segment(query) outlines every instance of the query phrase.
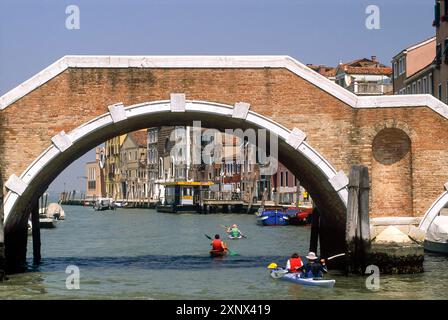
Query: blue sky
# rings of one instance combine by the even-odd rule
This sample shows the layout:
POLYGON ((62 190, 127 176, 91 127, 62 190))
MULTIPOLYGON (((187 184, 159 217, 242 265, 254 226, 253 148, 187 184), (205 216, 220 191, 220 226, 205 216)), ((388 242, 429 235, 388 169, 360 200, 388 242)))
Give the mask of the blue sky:
MULTIPOLYGON (((257 55, 272 54, 289 55, 304 63, 336 65, 341 61, 376 55, 381 62, 389 64, 392 57, 404 48, 434 35, 436 30, 432 27, 434 1, 422 0, 229 0, 70 0, 2 0, 0 4, 0 96, 66 54, 178 55, 257 55), (381 30, 370 30, 365 27, 367 5, 377 5, 380 10, 381 30), (68 5, 77 5, 80 10, 80 30, 68 30, 65 26, 67 15, 64 11, 68 5)), ((84 175, 84 163, 93 159, 92 151, 71 165, 52 185, 51 189, 62 190, 64 182, 78 190, 84 188, 85 180, 76 178, 84 175)))

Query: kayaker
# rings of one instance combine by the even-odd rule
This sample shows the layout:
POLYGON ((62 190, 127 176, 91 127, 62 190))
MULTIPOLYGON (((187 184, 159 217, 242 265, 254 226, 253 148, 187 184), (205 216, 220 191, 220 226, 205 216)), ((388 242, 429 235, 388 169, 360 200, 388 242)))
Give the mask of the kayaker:
POLYGON ((243 236, 238 227, 236 224, 234 224, 226 230, 230 237, 237 238, 243 236))
POLYGON ((214 251, 219 252, 223 252, 227 250, 227 248, 225 244, 220 238, 219 234, 216 234, 214 238, 214 239, 211 244, 213 252, 214 251))
POLYGON ((288 261, 287 260, 286 269, 291 273, 297 273, 301 272, 301 268, 303 267, 303 263, 298 253, 293 253, 288 261))
POLYGON ((314 252, 309 252, 307 256, 306 257, 308 260, 307 264, 301 268, 302 274, 303 277, 310 278, 321 278, 323 277, 323 273, 327 273, 329 271, 328 270, 325 264, 325 260, 321 258, 320 262, 317 262, 318 258, 314 252))

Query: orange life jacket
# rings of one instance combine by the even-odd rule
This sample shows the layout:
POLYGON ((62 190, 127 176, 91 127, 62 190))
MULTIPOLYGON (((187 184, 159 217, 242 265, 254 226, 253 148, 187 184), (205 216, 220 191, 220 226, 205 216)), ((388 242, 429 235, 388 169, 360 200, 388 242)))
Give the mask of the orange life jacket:
POLYGON ((296 258, 290 258, 289 260, 290 264, 290 268, 289 271, 293 273, 297 272, 301 272, 297 269, 303 266, 303 263, 300 257, 296 258))
POLYGON ((212 242, 212 249, 216 251, 224 251, 224 249, 222 247, 222 240, 220 239, 214 239, 212 242))

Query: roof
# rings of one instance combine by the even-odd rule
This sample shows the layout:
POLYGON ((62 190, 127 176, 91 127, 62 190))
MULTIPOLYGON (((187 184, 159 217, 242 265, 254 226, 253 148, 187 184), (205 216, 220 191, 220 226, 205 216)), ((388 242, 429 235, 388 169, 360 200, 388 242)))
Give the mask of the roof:
POLYGON ((336 68, 334 67, 327 66, 323 65, 319 65, 307 64, 307 67, 328 78, 329 77, 335 77, 336 73, 336 68))
POLYGON ((393 60, 397 57, 401 55, 402 53, 411 51, 416 49, 431 42, 435 42, 436 41, 436 37, 434 36, 430 38, 415 44, 411 45, 411 46, 406 48, 402 50, 391 59, 393 60))
POLYGON ((380 62, 375 60, 364 58, 360 58, 362 59, 357 59, 346 63, 342 63, 337 67, 337 71, 341 70, 348 74, 360 74, 381 75, 386 75, 390 76, 392 73, 392 68, 380 63, 380 62))
POLYGON ((140 131, 135 131, 130 133, 129 135, 139 147, 146 147, 147 141, 147 134, 146 130, 142 130, 140 131))

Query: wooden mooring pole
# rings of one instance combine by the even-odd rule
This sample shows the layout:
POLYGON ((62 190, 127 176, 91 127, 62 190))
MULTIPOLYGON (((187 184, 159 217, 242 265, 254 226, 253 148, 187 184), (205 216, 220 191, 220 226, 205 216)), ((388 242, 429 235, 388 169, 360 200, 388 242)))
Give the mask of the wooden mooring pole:
POLYGON ((32 224, 32 228, 33 250, 33 264, 36 265, 40 264, 41 258, 41 237, 40 233, 39 212, 39 200, 37 200, 34 205, 32 209, 31 216, 32 224))
POLYGON ((5 275, 5 269, 6 265, 5 256, 4 235, 4 221, 3 223, 4 218, 3 193, 3 184, 2 175, 0 172, 0 282, 4 281, 5 275))
POLYGON ((348 195, 346 229, 346 272, 363 274, 366 266, 367 256, 370 251, 370 235, 369 212, 369 177, 367 167, 361 166, 353 166, 350 171, 348 189, 348 195))

